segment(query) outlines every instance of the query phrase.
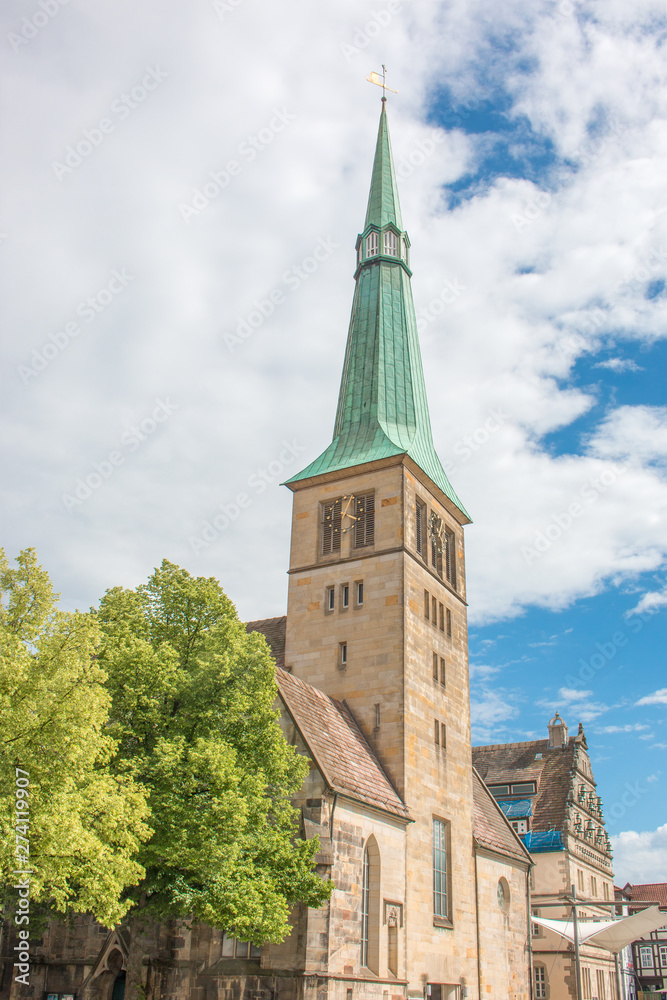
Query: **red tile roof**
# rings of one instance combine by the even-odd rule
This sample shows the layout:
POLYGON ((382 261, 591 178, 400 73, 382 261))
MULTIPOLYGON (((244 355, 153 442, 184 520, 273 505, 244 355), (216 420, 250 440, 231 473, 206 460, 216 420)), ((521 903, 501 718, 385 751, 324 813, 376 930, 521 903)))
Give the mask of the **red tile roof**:
POLYGON ((484 784, 477 771, 473 769, 474 839, 479 846, 525 862, 530 863, 531 859, 530 855, 506 819, 493 797, 484 784))
MULTIPOLYGON (((410 815, 407 808, 394 788, 347 706, 280 669, 276 675, 281 697, 299 729, 320 771, 331 788, 368 804, 408 819, 410 815)), ((504 816, 478 774, 474 770, 473 785, 474 807, 474 837, 479 845, 523 861, 530 860, 530 856, 504 816)), ((247 622, 246 631, 263 633, 278 667, 284 667, 286 616, 247 622)))
POLYGON ((632 902, 638 902, 656 904, 662 907, 667 907, 667 882, 657 883, 639 884, 635 885, 628 883, 623 887, 623 891, 629 894, 632 902))
POLYGON ((563 748, 548 748, 548 740, 543 740, 476 747, 472 748, 473 763, 486 784, 531 781, 536 781, 537 794, 533 800, 533 817, 531 827, 534 832, 562 831, 567 812, 567 802, 571 785, 577 737, 569 737, 567 745, 563 748))
POLYGON ((408 810, 385 773, 347 706, 329 697, 319 690, 281 669, 277 675, 280 696, 302 735, 314 761, 330 788, 367 804, 404 818, 410 819, 408 810))
POLYGON ((263 620, 259 620, 246 623, 246 630, 248 633, 257 631, 263 634, 271 649, 271 652, 276 662, 277 666, 284 667, 285 640, 286 630, 286 616, 280 616, 263 620))

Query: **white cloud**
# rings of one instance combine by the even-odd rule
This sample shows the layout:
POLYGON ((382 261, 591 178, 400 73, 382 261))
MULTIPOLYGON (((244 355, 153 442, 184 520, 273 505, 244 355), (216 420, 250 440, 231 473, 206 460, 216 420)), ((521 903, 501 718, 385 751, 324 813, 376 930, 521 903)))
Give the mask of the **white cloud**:
POLYGON ((667 458, 667 407, 636 406, 623 406, 614 411, 602 422, 589 442, 590 451, 600 457, 636 462, 638 458, 650 461, 667 458))
POLYGON ((629 371, 636 372, 643 371, 644 368, 631 359, 622 359, 617 357, 596 363, 593 367, 607 369, 619 373, 629 371))
POLYGON ((615 883, 622 886, 627 883, 654 883, 667 881, 667 823, 652 831, 639 832, 628 830, 611 837, 614 859, 614 877, 615 883))
POLYGON ((473 689, 471 697, 471 721, 473 741, 477 743, 490 742, 502 742, 505 738, 505 728, 503 724, 518 716, 519 712, 515 698, 513 704, 509 694, 499 689, 492 690, 484 689, 479 692, 473 689))
MULTIPOLYGON (((261 494, 248 485, 252 475, 279 462, 284 440, 297 441, 303 466, 329 443, 351 302, 354 241, 363 222, 378 110, 376 93, 362 78, 384 60, 400 93, 390 106, 393 151, 399 165, 432 137, 425 100, 432 89, 450 87, 458 101, 480 99, 479 67, 484 65, 489 93, 506 91, 514 102, 507 116, 525 116, 537 141, 546 136, 577 168, 561 165, 541 186, 523 178, 492 178, 451 212, 444 209, 442 186, 478 168, 485 140, 452 127, 425 162, 398 182, 411 244, 417 312, 438 297, 447 279, 464 289, 421 335, 435 443, 474 522, 467 531, 470 618, 487 621, 517 614, 531 604, 554 609, 663 565, 667 548, 664 409, 613 405, 603 416, 593 393, 568 380, 576 360, 620 338, 648 346, 667 331, 666 298, 646 299, 647 283, 667 275, 667 215, 663 207, 667 104, 660 36, 649 30, 660 4, 593 3, 595 18, 562 17, 524 0, 496 3, 406 4, 382 33, 353 55, 344 48, 375 12, 374 4, 345 0, 333 5, 242 3, 221 22, 212 4, 175 3, 168 19, 157 1, 94 6, 73 0, 8 64, 9 86, 22 96, 6 113, 8 180, 15 194, 2 222, 7 238, 3 401, 13 412, 0 428, 0 460, 6 475, 3 522, 9 551, 33 543, 69 605, 89 606, 111 584, 136 585, 164 555, 199 574, 218 576, 246 618, 284 613, 290 498, 277 475, 261 494), (167 393, 180 409, 77 509, 68 514, 60 497, 115 449, 125 430, 167 393), (147 65, 160 65, 168 76, 70 175, 57 182, 51 165, 143 77, 147 65), (102 289, 114 267, 135 275, 125 290, 25 387, 16 369, 76 315, 77 303, 102 289), (274 289, 286 290, 282 277, 328 237, 339 246, 232 355, 223 339, 274 289), (242 159, 242 172, 187 225, 178 209, 232 159, 242 159), (573 454, 553 456, 541 439, 586 414, 597 429, 573 454), (237 152, 243 142, 268 126, 276 107, 296 117, 250 161, 237 152), (230 525, 196 554, 189 542, 223 506, 230 525), (511 33, 517 50, 514 64, 492 44, 498 34, 511 33), (485 440, 485 423, 492 412, 505 414, 485 440), (247 509, 235 504, 240 492, 251 497, 247 509)), ((22 8, 9 4, 1 16, 5 36, 21 24, 22 8)), ((583 708, 583 722, 605 710, 595 703, 583 708)))
MULTIPOLYGON (((596 733, 601 734, 631 732, 637 732, 645 730, 649 728, 647 725, 635 723, 637 724, 627 724, 622 726, 612 725, 596 729, 596 733)), ((640 737, 642 740, 644 737, 640 737)))
POLYGON ((659 592, 648 592, 644 594, 636 606, 627 612, 627 617, 637 614, 652 613, 656 612, 662 607, 667 606, 667 589, 659 592))
POLYGON ((651 694, 643 697, 635 703, 637 706, 654 705, 662 704, 667 705, 667 688, 657 690, 651 694))
POLYGON ((590 690, 580 690, 561 687, 558 693, 561 699, 566 702, 577 702, 589 698, 594 692, 590 690))

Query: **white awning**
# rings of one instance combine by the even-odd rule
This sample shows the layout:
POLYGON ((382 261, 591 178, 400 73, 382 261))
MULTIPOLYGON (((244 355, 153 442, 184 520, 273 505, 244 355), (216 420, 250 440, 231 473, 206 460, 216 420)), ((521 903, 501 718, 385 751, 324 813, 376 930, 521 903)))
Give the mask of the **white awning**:
MULTIPOLYGON (((635 914, 614 920, 602 921, 578 921, 579 944, 589 943, 603 948, 613 953, 618 953, 633 941, 652 931, 667 925, 667 913, 660 910, 658 906, 652 906, 635 914)), ((555 931, 572 942, 574 941, 574 926, 571 918, 567 920, 557 920, 532 916, 532 922, 555 931)))

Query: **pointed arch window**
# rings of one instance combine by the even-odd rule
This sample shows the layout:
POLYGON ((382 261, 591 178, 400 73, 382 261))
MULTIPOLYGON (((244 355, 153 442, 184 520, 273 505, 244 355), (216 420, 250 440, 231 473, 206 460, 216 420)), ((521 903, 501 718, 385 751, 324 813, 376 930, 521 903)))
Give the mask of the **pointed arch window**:
POLYGON ((379 975, 380 951, 380 852, 375 838, 372 834, 367 841, 363 853, 361 877, 361 935, 360 959, 362 966, 379 975))
POLYGON ((383 242, 383 251, 385 255, 396 256, 398 255, 398 237, 393 231, 389 230, 384 233, 383 242))
POLYGON ((363 854, 362 875, 361 923, 361 963, 362 967, 368 967, 369 931, 370 899, 370 862, 368 848, 366 847, 363 854))
POLYGON ((378 255, 379 251, 379 234, 375 232, 371 232, 366 239, 366 258, 378 255))

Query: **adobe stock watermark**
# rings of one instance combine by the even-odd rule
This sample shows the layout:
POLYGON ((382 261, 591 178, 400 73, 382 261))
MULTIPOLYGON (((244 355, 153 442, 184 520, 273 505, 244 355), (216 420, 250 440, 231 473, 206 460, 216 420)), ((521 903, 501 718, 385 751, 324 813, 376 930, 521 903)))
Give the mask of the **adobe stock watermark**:
POLYGON ((439 129, 433 129, 427 138, 419 140, 410 152, 401 157, 396 166, 395 171, 397 176, 402 179, 406 179, 412 176, 416 170, 422 166, 435 151, 437 146, 445 140, 445 132, 439 129))
POLYGON ((447 307, 455 302, 463 292, 467 290, 467 286, 464 285, 455 278, 446 281, 439 294, 430 301, 427 306, 420 308, 417 314, 417 330, 421 334, 428 325, 444 313, 447 307))
POLYGON ((84 503, 106 482, 112 477, 118 467, 124 464, 127 456, 137 451, 180 406, 167 397, 163 400, 158 398, 154 401, 156 405, 149 415, 127 428, 123 433, 118 447, 110 451, 106 457, 94 463, 90 472, 77 479, 71 493, 61 493, 61 500, 65 508, 70 514, 84 503))
POLYGON ((12 963, 15 970, 14 981, 28 986, 30 973, 29 931, 30 917, 30 876, 33 872, 30 866, 30 841, 29 837, 30 823, 30 786, 29 771, 15 767, 15 806, 14 821, 15 837, 14 856, 18 867, 11 873, 22 877, 13 888, 17 890, 18 897, 14 920, 15 925, 20 928, 17 932, 18 942, 14 947, 18 961, 12 963))
POLYGON ((250 312, 244 316, 239 316, 236 329, 234 333, 228 331, 223 334, 223 339, 230 353, 247 340, 271 317, 277 308, 286 302, 290 294, 299 289, 340 246, 329 235, 326 239, 320 238, 311 253, 283 273, 280 286, 273 289, 263 298, 254 300, 250 312))
MULTIPOLYGON (((611 298, 623 294, 627 291, 638 292, 667 265, 667 249, 651 247, 647 254, 626 274, 613 291, 611 298)), ((557 346, 558 352, 562 355, 569 356, 588 349, 590 344, 585 335, 593 336, 603 328, 608 321, 608 314, 601 308, 594 308, 584 312, 577 322, 578 329, 560 339, 557 346)))
MULTIPOLYGON (((623 126, 615 120, 611 120, 605 133, 596 137, 589 137, 583 146, 575 151, 568 159, 587 165, 593 162, 613 139, 620 137, 624 130, 623 126)), ((552 202, 552 195, 547 191, 539 191, 534 198, 526 202, 521 213, 517 212, 511 214, 510 219, 518 232, 533 224, 540 217, 552 202)))
MULTIPOLYGON (((202 522, 202 527, 199 535, 190 535, 188 541, 193 552, 197 554, 218 540, 226 529, 239 518, 242 512, 250 507, 253 501, 253 494, 241 490, 231 502, 218 504, 218 512, 202 522)), ((293 461, 306 450, 294 440, 292 442, 282 441, 283 447, 277 458, 269 462, 266 467, 257 469, 247 478, 246 487, 256 496, 263 494, 270 486, 280 482, 286 469, 293 461)))
POLYGON ((646 622, 650 620, 652 616, 649 612, 641 612, 632 616, 626 629, 617 629, 606 641, 595 643, 595 651, 587 658, 581 657, 578 662, 578 669, 576 674, 568 674, 565 679, 565 687, 576 689, 578 683, 582 681, 588 682, 614 659, 619 651, 627 645, 631 637, 642 630, 646 622))
POLYGON ((391 0, 383 8, 377 11, 362 25, 357 25, 355 32, 350 42, 340 42, 340 49, 348 65, 357 56, 367 48, 370 43, 382 33, 392 22, 396 14, 400 12, 404 5, 404 0, 391 0))
POLYGON ((68 4, 70 0, 39 0, 38 9, 34 11, 32 15, 23 17, 19 31, 8 32, 7 39, 13 51, 17 53, 34 38, 39 34, 42 29, 48 25, 64 6, 68 4))
POLYGON ((475 430, 459 439, 455 444, 452 450, 454 455, 460 459, 459 463, 451 462, 443 462, 443 468, 448 475, 455 471, 458 465, 465 463, 491 439, 504 425, 509 418, 509 414, 505 414, 501 407, 488 411, 488 416, 475 430))
POLYGON ((247 136, 237 147, 236 154, 240 159, 230 159, 222 169, 209 171, 209 179, 199 188, 195 189, 190 204, 180 203, 178 207, 183 221, 188 224, 192 219, 199 216, 231 183, 233 178, 240 175, 245 165, 253 162, 262 151, 272 144, 277 135, 281 134, 298 116, 285 109, 273 109, 272 116, 266 125, 255 134, 247 136))
POLYGON ((96 126, 83 130, 81 137, 74 144, 66 146, 62 161, 54 160, 51 165, 59 182, 71 174, 100 147, 107 137, 115 131, 118 123, 123 121, 155 91, 167 77, 167 73, 159 68, 148 66, 144 77, 128 91, 121 94, 111 102, 110 111, 115 118, 105 117, 100 119, 96 126))
POLYGON ((575 501, 569 504, 566 510, 552 515, 550 521, 542 531, 536 533, 531 546, 521 546, 521 553, 525 563, 529 565, 536 559, 540 558, 571 528, 575 521, 582 517, 586 512, 587 508, 596 503, 599 498, 627 471, 628 467, 612 464, 610 468, 606 469, 598 475, 592 477, 580 487, 579 494, 583 502, 575 501))
POLYGON ((611 819, 617 821, 625 817, 628 812, 634 808, 648 792, 649 790, 641 786, 638 780, 632 784, 626 782, 624 786, 624 790, 620 797, 609 807, 605 807, 605 812, 607 820, 611 819))
POLYGON ((243 0, 213 0, 212 5, 218 16, 223 21, 227 14, 232 13, 245 1, 243 0))
POLYGON ((550 12, 551 16, 555 19, 560 20, 569 20, 578 10, 581 4, 572 2, 572 0, 559 0, 559 1, 550 12))
MULTIPOLYGON (((48 335, 48 340, 38 348, 32 348, 30 361, 17 366, 17 371, 25 386, 41 372, 83 332, 81 324, 75 320, 69 320, 59 329, 48 335)), ((135 280, 135 276, 128 273, 126 268, 112 270, 110 278, 103 287, 81 301, 75 308, 74 313, 87 323, 92 323, 100 314, 104 312, 117 296, 121 294, 130 282, 135 280)))

